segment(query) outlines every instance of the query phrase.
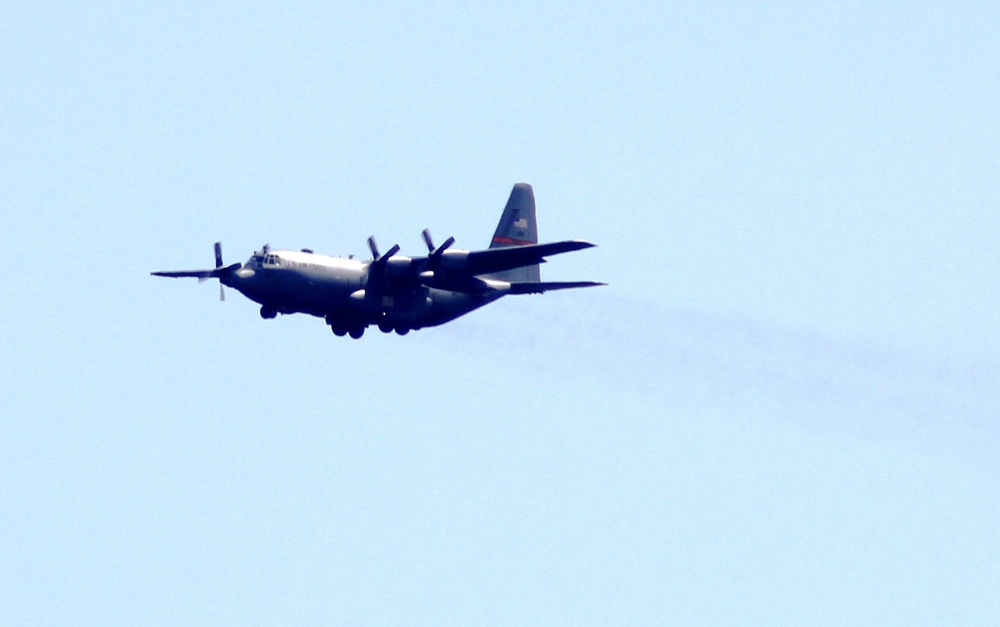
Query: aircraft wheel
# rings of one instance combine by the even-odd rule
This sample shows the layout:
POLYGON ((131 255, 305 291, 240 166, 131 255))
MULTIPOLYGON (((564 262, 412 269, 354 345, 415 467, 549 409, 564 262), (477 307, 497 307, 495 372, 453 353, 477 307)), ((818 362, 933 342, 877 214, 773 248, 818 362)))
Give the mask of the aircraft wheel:
POLYGON ((354 339, 359 339, 363 336, 365 329, 364 327, 354 327, 349 332, 350 336, 354 339))
POLYGON ((331 329, 334 334, 338 337, 343 337, 347 334, 347 330, 338 326, 331 325, 331 329))
POLYGON ((393 331, 393 327, 389 324, 381 321, 378 325, 379 330, 385 333, 390 333, 393 331))
POLYGON ((407 334, 410 330, 408 327, 397 327, 395 330, 398 335, 403 336, 407 334))
POLYGON ((260 310, 260 316, 264 319, 274 319, 277 315, 277 311, 266 306, 262 306, 260 310))

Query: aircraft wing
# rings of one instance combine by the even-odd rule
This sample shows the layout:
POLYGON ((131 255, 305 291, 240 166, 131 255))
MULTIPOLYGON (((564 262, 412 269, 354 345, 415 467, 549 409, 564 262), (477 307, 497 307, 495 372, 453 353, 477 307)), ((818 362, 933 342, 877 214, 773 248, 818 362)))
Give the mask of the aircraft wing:
POLYGON ((240 263, 235 263, 228 266, 222 266, 209 270, 164 271, 151 272, 151 275, 175 278, 188 277, 195 277, 201 279, 214 278, 218 278, 242 267, 240 263))
POLYGON ((163 271, 151 272, 151 275, 175 278, 186 277, 209 278, 214 278, 214 270, 199 270, 197 271, 163 271))
MULTIPOLYGON (((474 251, 448 250, 449 243, 432 251, 429 256, 414 258, 397 258, 392 256, 398 251, 398 245, 380 257, 373 248, 374 261, 369 266, 367 290, 372 293, 410 289, 413 281, 432 287, 461 292, 483 292, 492 289, 481 278, 514 269, 544 263, 547 256, 580 250, 596 246, 589 242, 578 240, 568 240, 552 243, 523 245, 474 251)), ((534 281, 528 282, 511 282, 511 293, 517 294, 538 293, 553 290, 605 285, 597 282, 547 283, 534 281)))
POLYGON ((559 242, 508 247, 491 249, 469 252, 462 261, 455 264, 451 270, 474 276, 494 273, 521 267, 543 263, 546 256, 581 250, 595 246, 589 242, 578 240, 569 240, 559 242))

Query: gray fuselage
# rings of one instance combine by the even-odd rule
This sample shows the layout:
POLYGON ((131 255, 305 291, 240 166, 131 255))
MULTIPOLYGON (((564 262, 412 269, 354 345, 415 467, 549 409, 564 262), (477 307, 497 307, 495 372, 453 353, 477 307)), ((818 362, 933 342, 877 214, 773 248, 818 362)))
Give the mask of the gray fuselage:
POLYGON ((302 251, 269 251, 254 254, 245 265, 226 277, 224 283, 262 305, 261 316, 272 317, 276 313, 288 314, 303 313, 323 318, 336 329, 371 325, 410 330, 442 324, 505 296, 510 284, 500 281, 489 281, 489 290, 478 293, 467 293, 429 287, 408 281, 405 289, 394 289, 391 281, 377 290, 368 289, 371 263, 302 251))

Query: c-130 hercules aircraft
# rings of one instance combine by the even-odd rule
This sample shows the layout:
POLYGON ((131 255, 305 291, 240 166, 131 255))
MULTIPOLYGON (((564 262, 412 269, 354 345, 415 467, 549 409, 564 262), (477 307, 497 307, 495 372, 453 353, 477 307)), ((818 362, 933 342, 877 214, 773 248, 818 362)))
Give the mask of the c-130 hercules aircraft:
POLYGON ((514 186, 488 250, 471 251, 453 249, 453 236, 436 248, 427 229, 422 232, 429 254, 419 257, 400 256, 398 243, 381 255, 373 237, 367 239, 372 255, 371 262, 317 254, 308 248, 300 251, 263 249, 254 253, 246 264, 223 265, 220 244, 215 243, 215 269, 153 272, 154 276, 176 277, 216 278, 220 280, 220 299, 224 299, 223 285, 231 287, 261 305, 260 316, 268 320, 280 314, 304 313, 323 318, 337 336, 362 337, 367 326, 376 325, 382 332, 404 335, 411 330, 443 324, 510 294, 531 294, 554 290, 606 285, 591 281, 563 282, 541 282, 539 265, 547 256, 594 247, 590 242, 575 240, 538 244, 535 204, 532 187, 524 182, 514 186))

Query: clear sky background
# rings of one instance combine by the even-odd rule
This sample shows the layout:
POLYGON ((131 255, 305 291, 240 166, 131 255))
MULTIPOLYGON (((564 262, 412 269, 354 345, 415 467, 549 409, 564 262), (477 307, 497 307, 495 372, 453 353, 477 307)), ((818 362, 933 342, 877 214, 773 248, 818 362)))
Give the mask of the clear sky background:
POLYGON ((0 7, 0 225, 5 246, 0 326, 0 624, 355 624, 994 625, 1000 623, 1000 319, 1000 9, 996 3, 569 3, 400 3, 359 9, 330 3, 13 3, 0 7), (255 305, 234 292, 220 305, 215 284, 151 278, 149 271, 211 266, 212 243, 221 239, 226 262, 242 261, 263 244, 365 256, 367 235, 419 255, 421 228, 470 248, 486 246, 513 182, 534 184, 543 240, 582 238, 600 247, 552 259, 543 278, 607 280, 607 288, 508 298, 449 325, 400 337, 370 331, 360 342, 334 337, 320 319, 296 316, 261 321, 255 305))

